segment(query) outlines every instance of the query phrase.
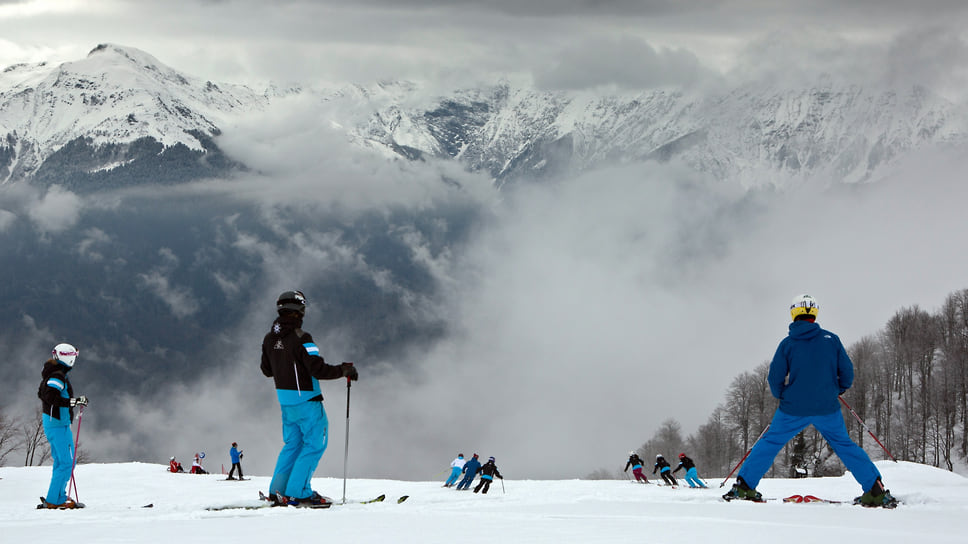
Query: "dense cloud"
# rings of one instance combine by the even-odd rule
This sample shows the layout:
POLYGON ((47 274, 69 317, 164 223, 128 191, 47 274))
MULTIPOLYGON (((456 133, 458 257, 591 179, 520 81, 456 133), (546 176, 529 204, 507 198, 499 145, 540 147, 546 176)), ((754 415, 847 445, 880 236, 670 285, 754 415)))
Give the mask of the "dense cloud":
MULTIPOLYGON (((156 461, 207 450, 213 469, 232 440, 245 446, 248 472, 268 473, 279 446, 278 411, 270 382, 257 370, 259 342, 273 316, 273 298, 284 289, 304 288, 310 301, 306 323, 329 362, 355 361, 362 374, 352 393, 351 473, 404 478, 430 478, 458 451, 497 455, 513 477, 577 477, 620 461, 621 453, 639 445, 667 418, 677 418, 689 433, 714 409, 731 377, 768 359, 786 328, 786 306, 791 296, 806 290, 822 301, 822 322, 851 342, 880 328, 894 311, 905 305, 937 306, 950 291, 963 288, 964 256, 924 242, 964 230, 959 159, 945 152, 909 159, 891 179, 849 190, 804 187, 787 193, 743 193, 677 165, 629 164, 542 184, 518 184, 498 195, 492 190, 469 191, 441 180, 439 165, 359 160, 351 144, 332 141, 323 157, 307 152, 303 158, 340 176, 261 177, 82 197, 85 212, 70 229, 37 231, 31 214, 20 215, 2 232, 7 285, 24 286, 5 319, 0 343, 17 378, 4 384, 3 395, 28 411, 41 362, 55 342, 72 341, 82 350, 73 379, 79 392, 91 396, 86 446, 95 458, 156 461), (30 274, 29 285, 12 279, 30 274)), ((341 474, 345 383, 337 381, 323 384, 333 431, 320 473, 341 474)), ((473 187, 477 177, 464 173, 462 185, 473 187)), ((262 139, 248 139, 254 157, 262 139)), ((50 205, 38 197, 31 210, 50 205)))
MULTIPOLYGON (((369 82, 404 79, 432 82, 446 88, 497 77, 520 77, 578 88, 632 85, 654 85, 656 81, 688 81, 709 71, 757 68, 757 64, 739 64, 744 50, 754 43, 760 55, 746 55, 756 62, 781 62, 798 71, 797 59, 826 48, 836 54, 825 58, 836 66, 869 48, 885 51, 898 36, 913 35, 930 40, 937 34, 957 35, 968 20, 968 5, 954 0, 933 0, 926 2, 761 2, 741 0, 696 2, 551 0, 467 2, 365 0, 360 2, 294 0, 283 2, 181 0, 157 4, 115 0, 91 6, 79 3, 22 2, 0 9, 0 20, 10 21, 0 42, 0 67, 19 62, 71 60, 81 57, 100 42, 120 43, 150 52, 166 64, 213 81, 247 82, 258 86, 269 80, 284 82, 369 82), (767 38, 778 34, 796 46, 790 49, 767 38), (597 54, 600 65, 582 61, 597 54), (662 75, 649 68, 663 67, 662 75)), ((894 51, 902 66, 916 71, 927 58, 909 58, 905 51, 894 51)), ((935 51, 934 59, 951 58, 961 48, 935 51)))

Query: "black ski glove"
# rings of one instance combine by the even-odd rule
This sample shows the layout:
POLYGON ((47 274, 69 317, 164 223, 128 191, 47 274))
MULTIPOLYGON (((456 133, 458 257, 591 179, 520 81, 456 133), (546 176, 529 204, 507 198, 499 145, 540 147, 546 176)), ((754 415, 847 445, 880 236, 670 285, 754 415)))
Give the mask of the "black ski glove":
POLYGON ((352 362, 344 362, 339 366, 341 366, 343 377, 346 377, 354 381, 358 381, 359 377, 358 371, 357 371, 352 362))

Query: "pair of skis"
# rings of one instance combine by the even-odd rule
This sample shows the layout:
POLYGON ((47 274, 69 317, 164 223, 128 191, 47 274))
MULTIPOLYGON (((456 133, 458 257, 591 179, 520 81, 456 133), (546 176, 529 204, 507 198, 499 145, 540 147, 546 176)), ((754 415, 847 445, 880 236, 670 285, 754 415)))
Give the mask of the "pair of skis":
MULTIPOLYGON (((783 503, 810 503, 833 504, 845 504, 866 506, 857 501, 845 501, 825 499, 811 495, 802 495, 796 494, 782 499, 783 503)), ((778 500, 774 498, 760 498, 759 500, 751 499, 728 498, 722 497, 728 502, 735 500, 746 500, 752 502, 761 503, 778 500)), ((899 503, 895 500, 887 504, 874 506, 890 509, 896 508, 899 503)))
MULTIPOLYGON (((283 498, 277 497, 275 501, 260 491, 259 493, 260 499, 258 503, 254 504, 245 504, 223 505, 207 507, 206 510, 211 511, 217 511, 238 509, 253 510, 278 506, 288 506, 283 498)), ((340 503, 334 502, 330 499, 324 503, 316 505, 301 505, 293 506, 298 508, 319 509, 327 509, 333 506, 339 506, 345 504, 371 504, 384 502, 386 498, 385 493, 368 500, 340 503)), ((410 495, 402 495, 396 501, 399 505, 408 499, 410 495)))

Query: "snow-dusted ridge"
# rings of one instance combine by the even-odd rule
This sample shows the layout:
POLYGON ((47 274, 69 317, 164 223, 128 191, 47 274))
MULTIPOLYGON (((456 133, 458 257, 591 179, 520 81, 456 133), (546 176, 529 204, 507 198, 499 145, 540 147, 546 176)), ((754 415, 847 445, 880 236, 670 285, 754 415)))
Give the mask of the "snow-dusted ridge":
POLYGON ((243 157, 225 157, 216 139, 240 117, 263 110, 287 95, 306 94, 314 103, 329 105, 330 125, 344 130, 349 140, 387 155, 413 160, 429 157, 460 161, 467 169, 485 171, 499 183, 523 177, 547 178, 630 161, 680 161, 705 176, 750 187, 816 180, 823 183, 858 182, 877 179, 896 159, 927 146, 965 144, 968 112, 922 87, 886 88, 833 80, 820 74, 809 88, 788 88, 761 80, 701 93, 657 88, 611 96, 589 92, 549 92, 498 81, 494 85, 433 94, 414 82, 385 82, 367 86, 347 84, 324 89, 270 86, 261 92, 242 85, 213 82, 185 75, 135 48, 103 43, 94 48, 86 58, 61 64, 16 64, 0 72, 0 182, 57 183, 80 189, 143 183, 175 183, 245 168, 243 157), (165 170, 167 177, 159 179, 152 173, 165 170))
POLYGON ((213 83, 186 76, 162 64, 149 54, 133 48, 104 44, 97 46, 83 59, 54 66, 45 63, 9 67, 0 76, 0 133, 4 138, 4 152, 0 152, 0 181, 28 180, 44 174, 55 183, 60 172, 43 172, 44 163, 74 142, 76 148, 67 162, 81 162, 81 173, 94 173, 118 169, 118 165, 134 163, 142 158, 128 147, 137 142, 157 142, 166 150, 182 146, 192 153, 204 153, 213 147, 206 141, 219 135, 224 118, 265 106, 267 98, 243 86, 213 83))

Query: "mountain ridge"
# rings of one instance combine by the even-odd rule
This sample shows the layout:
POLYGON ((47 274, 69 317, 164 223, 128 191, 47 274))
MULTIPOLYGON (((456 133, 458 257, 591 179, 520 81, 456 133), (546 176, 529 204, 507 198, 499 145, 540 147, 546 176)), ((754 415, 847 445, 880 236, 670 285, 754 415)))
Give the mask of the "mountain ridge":
POLYGON ((65 185, 76 190, 144 183, 179 183, 205 177, 222 177, 248 169, 242 158, 227 156, 218 145, 218 137, 240 117, 265 111, 286 95, 307 93, 314 103, 329 103, 332 120, 356 144, 407 160, 430 158, 459 161, 468 170, 485 172, 499 185, 519 179, 543 179, 590 170, 604 165, 641 161, 679 161, 706 176, 747 187, 782 185, 792 180, 824 179, 830 182, 856 183, 876 179, 897 157, 925 146, 966 142, 964 111, 923 87, 877 89, 820 77, 814 87, 786 89, 754 82, 705 93, 688 93, 680 89, 653 89, 624 94, 546 91, 500 82, 431 96, 423 86, 410 82, 387 82, 371 86, 349 85, 325 89, 292 88, 257 91, 243 85, 217 83, 185 75, 139 49, 101 43, 83 59, 54 66, 47 63, 13 65, 0 73, 0 181, 65 185))

